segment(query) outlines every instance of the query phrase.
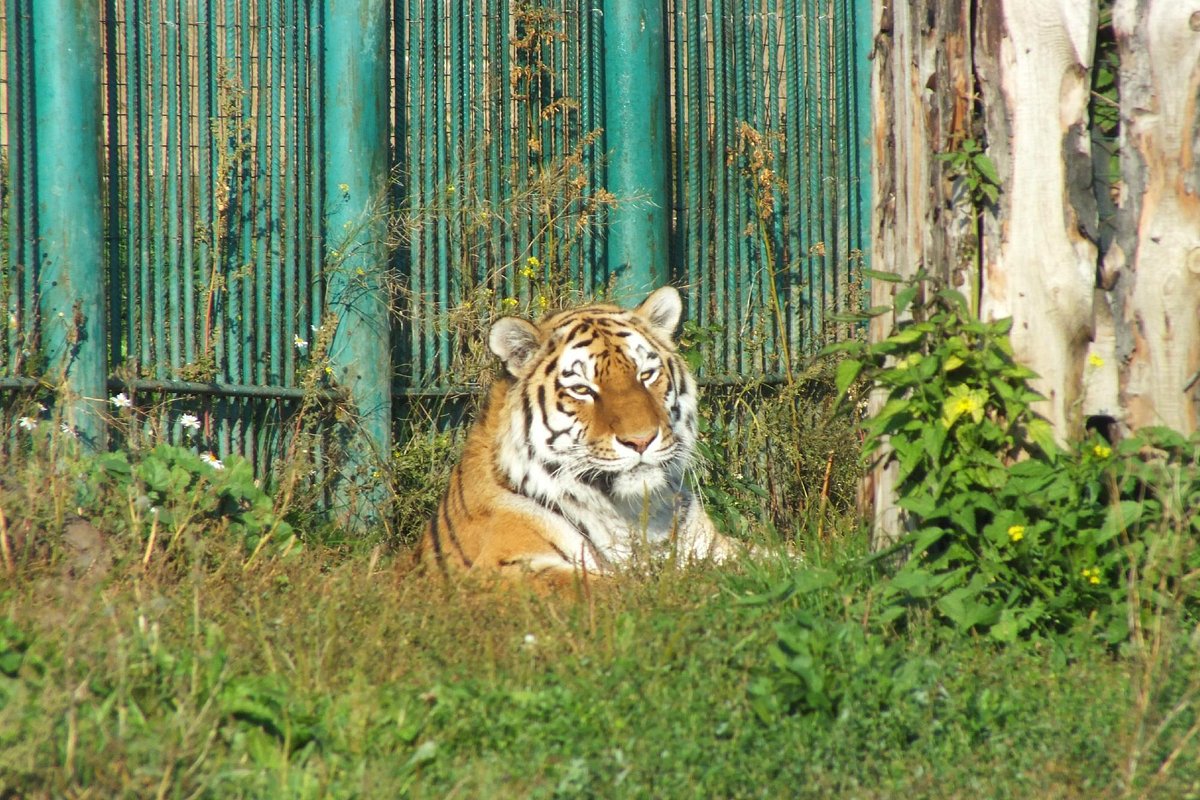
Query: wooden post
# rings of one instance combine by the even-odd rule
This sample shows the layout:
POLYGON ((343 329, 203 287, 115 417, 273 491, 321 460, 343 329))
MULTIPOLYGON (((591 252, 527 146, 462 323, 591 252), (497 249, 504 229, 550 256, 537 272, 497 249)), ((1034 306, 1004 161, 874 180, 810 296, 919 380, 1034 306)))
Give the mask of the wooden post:
MULTIPOLYGON (((874 7, 875 46, 873 56, 872 102, 875 127, 872 142, 872 268, 910 277, 922 269, 943 278, 968 294, 973 294, 977 272, 978 228, 969 199, 938 153, 950 152, 972 135, 974 83, 971 59, 970 0, 947 2, 936 0, 894 3, 876 0, 874 7)), ((894 489, 896 473, 885 448, 862 486, 860 506, 873 517, 873 547, 880 548, 896 540, 904 531, 903 513, 895 506, 894 489)), ((876 280, 871 286, 871 306, 890 305, 896 285, 876 280)), ((873 319, 870 336, 876 340, 885 336, 897 320, 887 315, 873 319)), ((883 399, 871 397, 870 413, 877 411, 883 399)))
POLYGON ((983 216, 980 315, 986 319, 1013 318, 1012 339, 1016 359, 1039 374, 1033 385, 1047 399, 1034 407, 1050 421, 1061 440, 1083 432, 1081 395, 1089 345, 1093 334, 1093 304, 1097 264, 1097 209, 1092 191, 1090 139, 1087 114, 1098 11, 1095 3, 1076 0, 1004 0, 979 4, 976 62, 987 134, 987 152, 1000 179, 999 204, 983 216))
POLYGON ((1124 362, 1120 389, 1126 424, 1134 429, 1149 425, 1166 425, 1188 434, 1197 428, 1196 388, 1200 378, 1200 201, 1200 165, 1195 154, 1200 143, 1197 94, 1200 83, 1200 3, 1196 0, 1118 0, 1113 16, 1121 63, 1120 104, 1123 139, 1121 157, 1124 192, 1118 209, 1118 237, 1105 261, 1106 277, 1113 281, 1117 321, 1117 349, 1124 362))

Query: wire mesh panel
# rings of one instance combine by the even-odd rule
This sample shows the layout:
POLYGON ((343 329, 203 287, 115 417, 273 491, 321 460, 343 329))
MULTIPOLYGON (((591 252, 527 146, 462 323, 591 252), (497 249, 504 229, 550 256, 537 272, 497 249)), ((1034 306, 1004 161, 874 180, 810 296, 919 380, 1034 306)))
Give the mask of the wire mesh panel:
POLYGON ((857 304, 854 281, 868 234, 869 216, 864 159, 867 143, 866 81, 858 80, 858 62, 864 58, 861 28, 871 20, 856 18, 868 5, 852 0, 670 0, 675 232, 672 251, 679 275, 691 288, 689 314, 708 349, 707 373, 715 381, 782 374, 836 332, 827 314, 857 304))
POLYGON ((403 324, 398 359, 402 387, 408 392, 447 391, 472 380, 462 358, 486 319, 497 313, 539 313, 551 302, 595 294, 607 284, 600 228, 608 198, 603 190, 602 0, 497 3, 484 0, 398 0, 395 5, 395 142, 403 266, 403 324))
POLYGON ((252 458, 266 433, 265 419, 281 411, 265 398, 299 398, 297 377, 322 309, 319 127, 311 124, 321 85, 309 55, 321 44, 308 3, 289 0, 253 3, 212 0, 105 0, 107 213, 112 360, 115 371, 133 388, 193 392, 201 382, 220 386, 209 424, 223 451, 240 451, 252 458))

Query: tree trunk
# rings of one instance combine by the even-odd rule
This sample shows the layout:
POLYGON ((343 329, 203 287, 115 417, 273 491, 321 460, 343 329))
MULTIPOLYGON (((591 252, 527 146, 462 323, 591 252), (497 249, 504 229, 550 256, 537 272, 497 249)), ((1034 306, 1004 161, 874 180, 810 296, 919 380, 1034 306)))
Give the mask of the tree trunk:
POLYGON ((1000 179, 1000 201, 983 217, 981 316, 986 319, 1014 318, 1011 336, 1016 359, 1039 374, 1033 385, 1046 398, 1035 409, 1049 420, 1061 440, 1079 434, 1083 428, 1081 396, 1089 342, 1093 333, 1093 301, 1097 270, 1096 217, 1087 111, 1097 20, 1097 5, 1076 0, 1006 0, 980 3, 976 60, 988 141, 987 149, 1000 179))
MULTIPOLYGON (((1108 157, 1093 164, 1088 112, 1099 15, 1096 0, 921 0, 911 3, 876 2, 873 267, 904 275, 920 269, 946 278, 977 300, 984 319, 1013 318, 1012 338, 1017 359, 1040 375, 1035 385, 1046 398, 1040 408, 1062 441, 1078 435, 1088 415, 1108 416, 1130 429, 1163 424, 1189 434, 1197 429, 1197 387, 1200 383, 1200 116, 1200 0, 1115 0, 1113 27, 1119 59, 1120 181, 1114 186, 1116 231, 1098 267, 1098 192, 1092 176, 1109 181, 1108 157), (964 152, 967 140, 985 144, 990 163, 938 158, 938 153, 964 152), (948 164, 956 164, 961 174, 946 174, 948 164)), ((903 532, 904 521, 894 502, 895 473, 884 454, 863 487, 873 501, 874 546, 885 546, 903 532)), ((888 305, 894 285, 877 281, 872 288, 873 305, 888 305)), ((869 334, 876 340, 886 335, 896 320, 876 318, 869 334)), ((1113 212, 1106 185, 1099 196, 1113 212)))
POLYGON ((1188 434, 1197 428, 1196 387, 1200 364, 1200 175, 1195 157, 1200 131, 1197 116, 1197 96, 1200 83, 1200 3, 1195 0, 1118 0, 1113 15, 1120 56, 1120 103, 1123 138, 1121 165, 1124 188, 1119 203, 1117 240, 1105 262, 1115 281, 1114 293, 1118 327, 1117 349, 1125 363, 1120 389, 1126 424, 1133 429, 1149 425, 1166 425, 1188 434))
MULTIPOLYGON (((873 103, 873 269, 910 276, 923 269, 966 289, 976 273, 977 231, 969 200, 938 154, 953 150, 966 139, 972 138, 974 84, 971 65, 970 1, 919 0, 893 3, 878 0, 874 6, 873 103)), ((895 469, 885 448, 862 486, 860 497, 863 512, 873 516, 873 547, 885 546, 903 534, 904 518, 894 502, 895 469)), ((871 305, 890 305, 895 284, 874 280, 871 289, 871 305)), ((870 335, 876 340, 886 335, 896 320, 885 315, 872 320, 870 335)), ((883 401, 877 393, 869 399, 869 413, 875 413, 883 401)))

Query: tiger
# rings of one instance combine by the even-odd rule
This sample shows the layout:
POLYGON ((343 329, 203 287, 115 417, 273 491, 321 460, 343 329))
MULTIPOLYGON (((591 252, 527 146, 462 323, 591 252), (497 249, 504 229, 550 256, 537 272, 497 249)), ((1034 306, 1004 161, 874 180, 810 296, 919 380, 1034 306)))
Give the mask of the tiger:
POLYGON ((561 587, 585 576, 606 577, 640 553, 663 552, 685 560, 724 560, 737 551, 733 540, 719 533, 687 480, 695 459, 698 430, 698 385, 676 347, 674 335, 683 313, 679 290, 663 285, 632 310, 600 303, 554 312, 535 323, 513 315, 497 320, 489 331, 488 348, 503 364, 503 373, 493 383, 434 515, 427 523, 417 549, 417 560, 450 571, 538 579, 561 587))

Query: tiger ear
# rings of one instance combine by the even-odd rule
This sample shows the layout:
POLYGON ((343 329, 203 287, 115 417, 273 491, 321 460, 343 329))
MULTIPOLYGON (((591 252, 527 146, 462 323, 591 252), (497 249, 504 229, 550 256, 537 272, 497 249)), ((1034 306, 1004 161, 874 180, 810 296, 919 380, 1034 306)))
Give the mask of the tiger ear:
POLYGON ((525 368, 539 347, 539 330, 529 321, 515 317, 503 317, 492 326, 489 336, 489 346, 492 352, 502 360, 510 373, 515 377, 521 377, 524 373, 525 368))
POLYGON ((674 340, 674 336, 682 315, 682 300, 678 290, 671 286, 663 286, 653 292, 635 311, 647 321, 656 332, 668 340, 674 340))

